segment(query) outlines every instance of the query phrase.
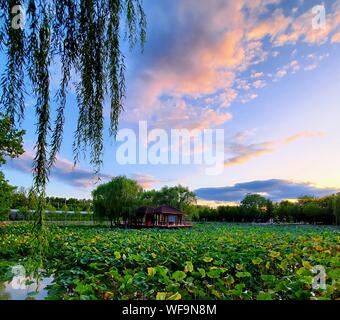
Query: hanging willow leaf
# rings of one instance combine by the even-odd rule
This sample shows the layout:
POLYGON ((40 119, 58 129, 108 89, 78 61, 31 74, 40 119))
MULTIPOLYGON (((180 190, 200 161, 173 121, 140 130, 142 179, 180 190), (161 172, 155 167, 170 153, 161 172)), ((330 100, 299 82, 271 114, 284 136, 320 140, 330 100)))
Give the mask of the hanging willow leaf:
POLYGON ((16 25, 13 29, 12 22, 12 9, 16 6, 22 4, 22 1, 13 0, 9 0, 5 8, 5 13, 3 14, 5 34, 6 36, 2 35, 6 50, 7 57, 8 57, 4 73, 1 80, 2 93, 0 102, 5 112, 11 119, 14 126, 16 118, 19 122, 20 123, 24 115, 24 96, 25 92, 24 81, 25 47, 25 38, 24 31, 16 25))
POLYGON ((110 117, 111 123, 110 130, 111 134, 117 131, 118 120, 120 113, 123 109, 122 101, 125 96, 125 82, 124 73, 125 69, 124 58, 119 47, 119 21, 118 17, 122 8, 122 4, 120 0, 117 1, 111 0, 110 10, 110 17, 109 21, 108 32, 107 47, 109 51, 108 55, 109 57, 108 67, 110 71, 110 77, 109 75, 111 94, 111 108, 110 117))
MULTIPOLYGON (((5 16, 5 12, 8 10, 7 7, 7 1, 5 0, 0 0, 0 9, 1 7, 0 16, 0 21, 4 21, 6 20, 5 16)), ((4 26, 0 25, 0 50, 4 49, 3 48, 2 46, 3 44, 5 34, 4 27, 4 26)))
POLYGON ((36 223, 38 226, 42 225, 45 193, 45 187, 48 181, 49 171, 47 164, 48 150, 48 136, 50 129, 50 112, 49 67, 51 58, 50 55, 50 28, 48 11, 45 9, 43 12, 43 18, 39 30, 39 42, 38 49, 35 55, 36 71, 37 75, 36 80, 33 84, 33 88, 37 98, 36 112, 38 120, 37 131, 38 141, 36 147, 36 153, 34 166, 35 178, 35 190, 39 197, 39 205, 37 209, 38 217, 36 223))
POLYGON ((30 80, 30 88, 36 100, 37 134, 36 153, 34 167, 34 186, 41 199, 37 225, 42 225, 42 219, 45 191, 50 169, 54 164, 62 143, 69 86, 74 75, 78 106, 69 106, 79 113, 73 148, 76 161, 89 150, 91 164, 98 173, 102 163, 104 120, 104 101, 107 94, 111 100, 110 123, 110 135, 116 134, 125 96, 125 71, 124 56, 121 50, 121 26, 125 25, 126 36, 131 48, 139 41, 143 47, 146 37, 146 19, 141 0, 0 0, 1 10, 0 15, 0 48, 5 54, 7 58, 4 72, 1 78, 1 109, 12 118, 13 127, 19 125, 23 119, 26 93, 24 83, 30 80), (50 67, 60 65, 61 69, 60 85, 53 100, 50 91, 50 67), (11 27, 15 15, 12 11, 17 4, 26 9, 27 20, 24 29, 11 27))
POLYGON ((63 131, 65 119, 64 113, 66 104, 67 94, 67 90, 71 76, 71 69, 74 67, 77 60, 77 53, 79 49, 76 34, 76 21, 77 3, 67 0, 58 2, 63 3, 62 9, 59 9, 59 13, 56 24, 54 38, 60 36, 61 34, 59 30, 63 27, 65 31, 63 42, 56 48, 61 60, 62 70, 62 78, 60 83, 60 87, 56 95, 56 100, 58 105, 57 112, 57 117, 55 121, 55 126, 53 132, 51 146, 51 152, 49 162, 49 168, 53 165, 56 159, 57 154, 61 147, 63 131))

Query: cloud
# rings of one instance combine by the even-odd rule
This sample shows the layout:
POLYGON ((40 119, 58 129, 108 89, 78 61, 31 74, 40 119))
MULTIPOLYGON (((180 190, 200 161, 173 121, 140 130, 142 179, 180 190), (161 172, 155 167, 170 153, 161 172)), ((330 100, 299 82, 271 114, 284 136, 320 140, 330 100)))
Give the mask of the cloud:
MULTIPOLYGON (((58 157, 54 166, 51 170, 50 177, 60 181, 77 188, 81 188, 86 189, 90 187, 95 185, 98 181, 106 181, 111 180, 112 176, 105 174, 100 174, 97 178, 92 171, 76 166, 69 160, 58 157)), ((7 164, 7 168, 19 171, 24 173, 33 174, 33 169, 34 153, 31 151, 26 151, 23 155, 16 159, 12 159, 8 160, 7 164)))
POLYGON ((249 130, 238 132, 235 134, 232 140, 235 141, 233 140, 239 141, 243 141, 250 137, 251 136, 255 133, 256 129, 252 129, 254 130, 249 130))
POLYGON ((266 83, 264 80, 258 80, 254 82, 253 85, 256 89, 264 88, 267 84, 266 83))
POLYGON ((335 34, 334 34, 331 40, 332 43, 340 43, 340 32, 339 32, 335 34))
POLYGON ((185 129, 192 130, 197 129, 202 130, 202 129, 218 127, 228 121, 232 118, 231 114, 227 112, 218 112, 211 108, 198 108, 195 106, 187 104, 183 99, 169 99, 159 104, 158 110, 153 114, 154 120, 154 126, 158 128, 185 129))
POLYGON ((258 21, 248 33, 247 35, 248 39, 256 40, 260 40, 266 36, 270 36, 271 39, 273 39, 284 32, 292 22, 292 17, 288 17, 284 16, 282 9, 277 9, 272 15, 270 19, 266 20, 258 21))
MULTIPOLYGON (((163 105, 169 106, 168 99, 185 101, 186 107, 179 110, 189 127, 195 127, 198 121, 191 116, 194 107, 203 119, 214 111, 214 121, 204 121, 205 125, 212 127, 217 126, 224 117, 227 122, 230 118, 218 110, 228 107, 239 98, 240 102, 245 103, 257 97, 257 91, 244 95, 240 91, 253 89, 259 91, 265 84, 265 80, 253 82, 242 79, 247 70, 279 54, 276 47, 287 45, 301 41, 316 45, 321 44, 328 40, 329 36, 340 24, 340 0, 333 1, 332 11, 327 15, 327 27, 321 30, 312 29, 313 14, 311 6, 304 14, 298 15, 298 10, 283 10, 283 0, 258 0, 222 1, 218 0, 202 1, 198 4, 196 0, 163 0, 156 6, 149 4, 147 8, 151 30, 143 55, 134 56, 131 62, 133 71, 128 78, 126 111, 123 115, 123 121, 136 122, 141 119, 161 123, 168 128, 166 120, 169 112, 163 105), (200 98, 208 104, 196 103, 200 98), (158 111, 157 119, 153 116, 158 111), (206 107, 212 110, 206 111, 206 107)), ((300 63, 295 60, 288 65, 272 72, 277 80, 300 69, 300 63)), ((264 72, 258 71, 250 74, 249 79, 257 79, 264 76, 264 72)))
POLYGON ((304 68, 305 71, 311 71, 315 69, 319 66, 320 62, 321 62, 325 59, 329 57, 329 53, 321 54, 312 54, 314 53, 307 55, 307 64, 304 68))
POLYGON ((281 78, 287 75, 287 70, 283 69, 279 69, 281 70, 278 70, 275 76, 278 78, 281 78))
MULTIPOLYGON (((225 167, 229 167, 243 164, 265 154, 271 153, 278 149, 278 148, 304 138, 311 138, 322 137, 324 134, 321 132, 313 132, 303 131, 279 140, 267 141, 259 143, 247 144, 242 143, 238 142, 231 144, 229 150, 235 155, 225 161, 225 167)), ((241 136, 240 132, 238 135, 241 136)))
POLYGON ((251 75, 251 78, 260 78, 265 76, 266 75, 262 72, 259 72, 253 71, 251 75))
POLYGON ((131 179, 135 180, 141 186, 145 189, 150 189, 154 188, 155 184, 159 182, 159 180, 158 180, 154 177, 153 176, 144 174, 136 173, 131 176, 131 179))
POLYGON ((254 193, 261 194, 270 199, 276 202, 288 199, 297 199, 298 197, 306 195, 318 197, 326 196, 338 192, 338 190, 333 188, 319 188, 309 183, 301 183, 277 179, 270 179, 272 180, 255 181, 235 184, 234 186, 230 186, 218 188, 202 188, 195 191, 196 195, 201 199, 209 201, 239 202, 249 193, 254 193))
POLYGON ((277 69, 277 71, 274 78, 274 81, 278 81, 277 80, 286 76, 290 73, 294 74, 301 69, 300 62, 297 60, 292 60, 292 61, 277 69))
POLYGON ((247 94, 242 97, 241 102, 242 103, 247 103, 252 100, 256 99, 258 96, 258 94, 256 93, 249 93, 251 94, 247 94))

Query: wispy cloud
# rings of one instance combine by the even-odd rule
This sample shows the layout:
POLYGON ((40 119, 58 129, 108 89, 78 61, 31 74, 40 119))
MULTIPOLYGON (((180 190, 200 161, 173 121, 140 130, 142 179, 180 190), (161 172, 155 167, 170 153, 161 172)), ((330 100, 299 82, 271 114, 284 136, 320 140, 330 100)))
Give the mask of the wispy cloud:
MULTIPOLYGON (((305 132, 300 132, 282 139, 249 144, 241 143, 240 142, 232 143, 229 148, 231 153, 236 154, 230 158, 225 161, 225 167, 229 167, 237 165, 243 164, 253 159, 266 154, 271 153, 283 146, 294 142, 301 139, 308 138, 314 138, 321 137, 325 134, 321 132, 313 132, 303 131, 305 132)), ((241 136, 240 132, 237 136, 241 136)))
MULTIPOLYGON (((95 176, 93 171, 76 166, 69 160, 58 157, 54 166, 51 170, 50 177, 54 179, 58 180, 74 187, 87 189, 94 185, 100 181, 104 182, 110 180, 112 176, 105 174, 100 174, 99 176, 95 176)), ((33 169, 34 153, 31 151, 26 151, 23 155, 16 159, 8 160, 7 164, 7 168, 15 170, 25 173, 33 174, 33 169)))
POLYGON ((131 179, 135 180, 137 183, 145 189, 151 189, 155 187, 155 185, 160 181, 153 176, 145 174, 138 173, 131 175, 131 179))

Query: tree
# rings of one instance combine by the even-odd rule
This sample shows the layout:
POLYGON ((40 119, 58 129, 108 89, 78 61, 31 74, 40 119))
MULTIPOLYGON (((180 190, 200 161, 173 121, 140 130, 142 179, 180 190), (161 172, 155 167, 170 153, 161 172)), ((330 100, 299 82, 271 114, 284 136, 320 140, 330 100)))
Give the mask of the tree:
POLYGON ((0 219, 3 220, 7 220, 9 212, 10 212, 12 199, 12 194, 15 189, 16 188, 10 185, 9 185, 7 181, 6 181, 2 172, 0 172, 0 219))
POLYGON ((38 199, 36 226, 40 228, 43 224, 44 198, 50 170, 54 163, 62 142, 68 88, 71 80, 71 75, 75 73, 77 99, 79 114, 74 143, 74 157, 76 163, 81 153, 89 149, 91 163, 98 173, 102 164, 103 143, 104 101, 107 92, 111 101, 110 124, 110 135, 116 135, 120 114, 123 108, 123 102, 125 95, 125 63, 121 47, 122 41, 121 36, 122 26, 126 26, 125 33, 131 49, 139 41, 143 47, 146 37, 146 17, 140 0, 0 0, 0 50, 4 51, 7 58, 1 84, 2 91, 0 103, 4 111, 10 118, 12 127, 20 127, 25 112, 25 84, 29 82, 36 103, 37 133, 36 152, 34 164, 34 186, 38 199), (61 76, 60 85, 56 95, 56 109, 52 111, 50 88, 50 67, 60 60, 61 68, 61 76), (12 11, 19 4, 22 10, 27 7, 25 27, 20 25, 20 21, 12 11), (55 119, 51 118, 56 113, 55 119))
POLYGON ((31 188, 28 192, 28 196, 27 200, 29 209, 32 210, 36 210, 37 204, 37 197, 35 193, 33 188, 31 188))
POLYGON ((310 221, 308 222, 313 222, 313 223, 317 222, 319 216, 322 216, 322 212, 321 214, 322 208, 315 202, 306 202, 303 207, 303 213, 305 217, 310 221))
POLYGON ((124 176, 119 176, 107 183, 99 186, 92 192, 94 213, 96 217, 107 217, 110 221, 112 228, 114 221, 117 226, 122 218, 126 226, 128 221, 134 217, 136 210, 141 203, 143 189, 135 180, 128 179, 124 176))
POLYGON ((23 207, 19 207, 20 220, 21 219, 23 219, 27 221, 30 220, 31 216, 30 211, 27 206, 21 206, 23 207))
POLYGON ((155 190, 147 192, 142 196, 146 201, 147 204, 156 206, 167 205, 174 207, 178 209, 185 210, 189 206, 196 202, 196 195, 187 188, 180 185, 173 187, 164 186, 160 191, 155 191, 155 190))
MULTIPOLYGON (((217 209, 218 219, 219 221, 238 222, 242 221, 242 214, 244 214, 244 210, 240 210, 240 207, 236 206, 219 206, 217 209)), ((243 215, 245 216, 247 216, 247 215, 243 215)))
POLYGON ((316 198, 312 196, 304 195, 305 196, 300 196, 298 199, 298 204, 301 206, 303 206, 308 203, 314 202, 316 199, 316 198))
POLYGON ((25 152, 22 145, 23 141, 23 136, 26 132, 22 130, 16 130, 12 128, 11 120, 9 116, 4 116, 1 112, 0 115, 0 166, 6 163, 6 157, 15 158, 19 156, 25 152))
POLYGON ((61 210, 64 214, 68 214, 69 208, 66 204, 62 206, 61 210))
POLYGON ((28 205, 28 199, 27 194, 25 188, 21 187, 17 189, 14 191, 13 196, 12 204, 14 209, 17 209, 21 207, 27 207, 28 205))
MULTIPOLYGON (((24 152, 22 145, 22 138, 25 132, 17 130, 12 128, 10 118, 0 113, 0 166, 6 163, 6 158, 16 158, 24 152)), ((0 215, 4 217, 9 213, 12 202, 12 196, 13 192, 16 188, 9 185, 7 179, 6 181, 4 175, 1 170, 0 173, 0 215)))
POLYGON ((52 221, 56 214, 56 209, 52 204, 48 203, 47 202, 46 209, 48 212, 49 220, 52 221))
POLYGON ((259 219, 264 220, 269 217, 267 215, 268 209, 268 205, 269 203, 267 199, 258 194, 248 194, 241 202, 241 207, 245 213, 247 217, 246 217, 249 221, 259 219))
POLYGON ((283 201, 275 207, 275 214, 276 218, 280 221, 291 222, 297 219, 300 210, 299 209, 297 205, 289 201, 283 201))
POLYGON ((333 214, 335 219, 335 223, 337 227, 340 217, 340 193, 339 193, 333 196, 333 214))
POLYGON ((274 205, 272 201, 268 199, 267 199, 265 215, 266 220, 267 219, 273 219, 274 217, 274 205))
POLYGON ((216 221, 217 211, 216 209, 211 208, 207 206, 197 206, 198 214, 198 220, 203 221, 216 221))

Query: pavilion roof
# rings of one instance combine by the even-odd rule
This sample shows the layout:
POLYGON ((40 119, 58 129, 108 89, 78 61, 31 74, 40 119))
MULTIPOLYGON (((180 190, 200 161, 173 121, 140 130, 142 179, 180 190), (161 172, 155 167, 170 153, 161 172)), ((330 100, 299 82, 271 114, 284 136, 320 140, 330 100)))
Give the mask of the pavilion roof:
POLYGON ((183 215, 184 213, 178 209, 172 207, 170 206, 164 205, 155 209, 155 213, 165 214, 174 215, 183 215))

